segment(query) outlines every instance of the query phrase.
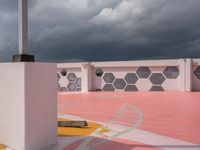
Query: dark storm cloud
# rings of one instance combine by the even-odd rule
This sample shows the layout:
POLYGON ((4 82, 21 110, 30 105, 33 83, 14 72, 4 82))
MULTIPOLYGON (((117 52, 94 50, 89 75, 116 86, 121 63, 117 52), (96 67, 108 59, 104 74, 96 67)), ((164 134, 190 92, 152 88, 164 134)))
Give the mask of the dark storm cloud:
POLYGON ((13 13, 11 12, 18 10, 16 9, 17 7, 17 1, 9 0, 1 0, 0 3, 0 12, 6 12, 13 13))
MULTIPOLYGON (((188 57, 200 57, 200 6, 200 0, 111 0, 107 1, 105 0, 29 0, 29 18, 30 22, 29 33, 29 52, 35 54, 38 60, 49 61, 78 61, 82 60, 89 61, 120 60, 143 59, 173 58, 188 57)), ((17 53, 17 4, 10 0, 1 0, 0 5, 0 17, 1 21, 0 28, 0 60, 8 60, 12 54, 17 53)))

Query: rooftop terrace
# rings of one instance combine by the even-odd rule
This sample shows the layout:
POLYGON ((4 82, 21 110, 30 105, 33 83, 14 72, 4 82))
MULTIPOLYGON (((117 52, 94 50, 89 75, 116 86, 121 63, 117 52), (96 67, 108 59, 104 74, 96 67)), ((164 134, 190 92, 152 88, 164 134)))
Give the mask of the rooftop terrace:
MULTIPOLYGON (((127 132, 121 133, 116 137, 110 139, 106 142, 98 145, 91 149, 109 149, 122 150, 142 149, 140 150, 149 149, 168 149, 195 150, 200 149, 200 117, 198 117, 200 113, 200 100, 199 102, 200 92, 159 92, 127 92, 129 93, 121 92, 93 92, 82 94, 74 93, 68 94, 58 93, 58 113, 60 117, 76 119, 76 118, 80 118, 93 121, 104 125, 108 124, 124 105, 130 105, 135 107, 142 113, 142 121, 140 125, 135 128, 127 128, 127 132)), ((60 138, 60 141, 63 145, 63 150, 77 149, 83 141, 83 137, 75 136, 77 137, 64 137, 60 138), (71 142, 67 141, 71 138, 71 142), (67 144, 63 144, 65 140, 67 144)), ((138 114, 133 113, 125 114, 121 111, 122 114, 119 120, 113 124, 112 130, 118 130, 123 127, 127 127, 126 122, 132 122, 134 125, 134 119, 138 114)), ((106 138, 102 136, 100 139, 95 141, 95 137, 92 137, 94 143, 106 138)), ((85 149, 89 145, 87 142, 85 149)), ((125 110, 130 108, 124 108, 125 110)))
MULTIPOLYGON (((58 145, 52 148, 52 150, 100 150, 105 149, 126 150, 139 149, 143 150, 148 149, 167 149, 195 150, 200 149, 200 103, 199 99, 200 95, 200 59, 179 59, 175 60, 138 61, 116 62, 70 63, 57 64, 57 77, 58 91, 57 100, 58 104, 57 109, 59 120, 86 120, 90 123, 88 127, 79 129, 71 128, 58 128, 58 145)), ((38 80, 41 74, 37 73, 34 79, 38 80)), ((44 79, 49 77, 45 74, 44 79)))

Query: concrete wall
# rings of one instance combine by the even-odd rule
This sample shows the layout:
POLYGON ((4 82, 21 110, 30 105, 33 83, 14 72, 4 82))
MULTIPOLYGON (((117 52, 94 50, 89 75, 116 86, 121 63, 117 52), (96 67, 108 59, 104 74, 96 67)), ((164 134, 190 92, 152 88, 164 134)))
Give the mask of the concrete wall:
POLYGON ((40 63, 1 63, 0 66, 1 73, 0 76, 0 115, 1 120, 0 127, 0 143, 8 146, 16 150, 37 150, 49 147, 56 144, 57 130, 57 104, 56 75, 55 76, 56 68, 56 64, 40 63))
MULTIPOLYGON (((103 62, 81 63, 72 63, 58 64, 59 86, 59 91, 71 91, 68 84, 69 82, 66 81, 68 77, 61 75, 61 70, 64 69, 69 70, 69 72, 74 72, 78 78, 82 78, 82 92, 93 91, 193 91, 200 91, 200 59, 173 59, 171 60, 159 60, 137 61, 127 61, 107 62, 103 62), (102 72, 102 75, 98 74, 102 72), (199 78, 197 77, 199 74, 199 78)), ((80 90, 75 91, 81 91, 80 90)))
POLYGON ((25 108, 24 93, 25 78, 24 69, 24 64, 16 64, 15 66, 9 63, 6 63, 2 64, 1 62, 0 67, 1 72, 0 77, 0 104, 1 102, 0 109, 0 116, 1 120, 0 127, 0 143, 23 150, 25 147, 25 118, 24 120, 25 111, 24 106, 25 108))
POLYGON ((44 63, 25 63, 25 99, 26 103, 25 110, 25 123, 26 131, 25 129, 26 143, 26 150, 48 149, 51 145, 57 144, 57 104, 56 81, 56 77, 55 73, 56 69, 56 64, 44 63))
POLYGON ((200 91, 200 59, 193 59, 192 68, 192 90, 195 91, 200 91))
POLYGON ((57 65, 57 70, 58 86, 58 91, 80 91, 82 90, 81 86, 82 88, 81 82, 82 84, 82 73, 81 68, 82 64, 80 63, 70 63, 66 64, 61 64, 57 65))

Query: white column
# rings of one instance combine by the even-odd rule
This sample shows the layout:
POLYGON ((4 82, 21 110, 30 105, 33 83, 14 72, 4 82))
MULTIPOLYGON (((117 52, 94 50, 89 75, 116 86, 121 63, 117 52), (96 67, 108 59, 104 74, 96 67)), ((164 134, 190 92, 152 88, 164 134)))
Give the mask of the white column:
POLYGON ((89 63, 83 63, 81 68, 82 76, 82 92, 88 92, 92 90, 92 65, 89 63))
POLYGON ((5 145, 15 150, 33 150, 50 149, 51 146, 57 143, 57 104, 57 93, 56 64, 44 63, 1 63, 0 68, 1 72, 0 77, 0 117, 1 121, 0 126, 0 143, 5 145))
POLYGON ((179 90, 182 91, 188 91, 188 92, 192 91, 192 60, 190 59, 180 59, 179 62, 180 77, 179 80, 179 90))
POLYGON ((189 92, 192 91, 192 61, 189 57, 187 60, 186 58, 185 64, 186 62, 185 67, 186 70, 185 71, 185 85, 186 83, 185 87, 185 91, 189 92))
POLYGON ((18 20, 18 24, 19 40, 19 54, 27 54, 28 44, 28 0, 18 0, 18 11, 19 13, 18 18, 19 16, 18 20))
POLYGON ((185 84, 186 72, 185 74, 186 68, 185 70, 186 66, 185 60, 186 61, 185 59, 180 59, 179 62, 179 69, 180 73, 179 84, 179 90, 181 91, 185 91, 185 84))

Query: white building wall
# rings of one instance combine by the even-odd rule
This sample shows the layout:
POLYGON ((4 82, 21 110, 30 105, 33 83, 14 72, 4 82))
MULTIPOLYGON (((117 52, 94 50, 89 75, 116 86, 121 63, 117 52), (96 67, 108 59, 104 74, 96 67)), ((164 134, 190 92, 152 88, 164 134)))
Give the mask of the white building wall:
POLYGON ((49 147, 53 146, 53 145, 57 144, 57 109, 56 76, 56 64, 44 63, 25 63, 25 103, 25 117, 26 123, 25 121, 26 129, 25 127, 26 146, 26 150, 50 149, 49 147))
POLYGON ((24 70, 25 64, 18 63, 14 65, 10 63, 1 63, 0 66, 0 72, 1 70, 0 77, 0 116, 1 120, 0 127, 0 143, 4 144, 17 149, 18 150, 24 150, 25 146, 25 111, 24 106, 25 108, 24 93, 25 83, 24 79, 25 77, 24 70))

